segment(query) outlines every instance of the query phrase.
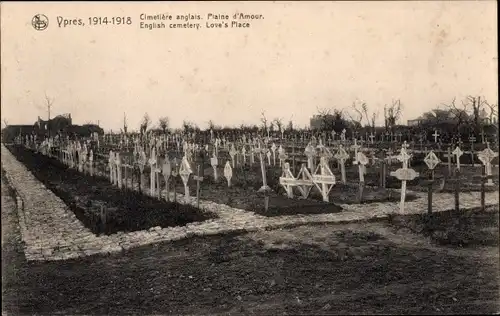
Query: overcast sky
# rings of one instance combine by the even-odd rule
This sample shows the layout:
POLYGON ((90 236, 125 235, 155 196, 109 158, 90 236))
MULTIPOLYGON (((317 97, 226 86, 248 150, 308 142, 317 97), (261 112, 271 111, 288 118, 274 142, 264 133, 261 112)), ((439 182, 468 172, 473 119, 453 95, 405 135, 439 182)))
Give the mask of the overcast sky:
POLYGON ((184 119, 194 122, 203 128, 210 119, 221 125, 257 124, 263 110, 269 119, 278 117, 286 121, 292 119, 298 127, 306 125, 319 108, 347 108, 356 100, 364 100, 372 112, 395 98, 400 98, 404 106, 403 122, 454 98, 461 99, 468 94, 485 96, 490 102, 497 103, 497 33, 496 1, 388 2, 331 2, 169 3, 1 3, 1 117, 10 124, 32 124, 39 115, 46 118, 45 94, 54 99, 51 116, 71 112, 74 124, 99 121, 106 130, 120 130, 125 111, 130 128, 136 129, 146 111, 156 124, 160 116, 168 116, 173 127, 179 127, 184 119), (146 30, 139 27, 139 13, 202 14, 204 26, 208 12, 231 15, 236 12, 263 14, 266 19, 254 21, 249 29, 180 29, 146 30), (82 19, 88 24, 88 16, 130 16, 134 22, 131 26, 57 27, 57 16, 82 19), (38 32, 31 26, 31 18, 38 13, 44 13, 49 19, 49 28, 38 32))

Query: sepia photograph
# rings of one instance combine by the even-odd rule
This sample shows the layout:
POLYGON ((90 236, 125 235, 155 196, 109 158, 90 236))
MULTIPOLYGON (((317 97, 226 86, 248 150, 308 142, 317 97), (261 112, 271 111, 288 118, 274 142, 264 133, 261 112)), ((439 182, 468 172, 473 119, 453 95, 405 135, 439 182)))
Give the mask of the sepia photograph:
POLYGON ((0 2, 1 79, 1 145, 2 315, 265 315, 500 314, 498 56, 497 1, 302 1, 0 2))

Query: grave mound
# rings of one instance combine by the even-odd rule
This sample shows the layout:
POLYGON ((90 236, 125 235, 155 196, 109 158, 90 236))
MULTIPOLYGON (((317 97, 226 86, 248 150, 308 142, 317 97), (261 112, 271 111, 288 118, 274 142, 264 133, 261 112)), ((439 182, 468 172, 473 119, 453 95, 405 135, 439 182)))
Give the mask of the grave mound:
POLYGON ((120 231, 127 232, 143 230, 158 226, 162 227, 183 226, 189 223, 203 221, 217 217, 213 213, 204 211, 193 206, 159 200, 129 189, 120 189, 112 184, 104 177, 86 175, 68 167, 55 159, 35 152, 19 146, 8 146, 14 156, 28 168, 34 176, 66 203, 80 221, 95 234, 112 234, 120 231))

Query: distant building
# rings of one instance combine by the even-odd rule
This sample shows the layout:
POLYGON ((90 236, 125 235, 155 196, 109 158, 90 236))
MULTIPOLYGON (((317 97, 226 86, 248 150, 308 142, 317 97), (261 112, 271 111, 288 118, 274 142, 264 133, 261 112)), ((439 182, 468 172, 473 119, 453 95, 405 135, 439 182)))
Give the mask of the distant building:
POLYGON ((493 117, 491 120, 488 114, 484 108, 483 108, 479 114, 479 121, 483 124, 496 124, 496 121, 493 117))
POLYGON ((323 119, 322 117, 318 115, 314 115, 310 120, 310 128, 314 130, 315 129, 320 129, 322 128, 324 124, 323 119))
POLYGON ((330 126, 334 125, 335 117, 336 116, 327 114, 328 115, 314 115, 310 120, 310 126, 311 130, 316 130, 325 128, 326 123, 332 123, 327 125, 330 126))
POLYGON ((49 134, 51 135, 55 135, 61 132, 64 132, 68 127, 72 126, 71 114, 65 114, 63 115, 59 115, 49 120, 43 120, 39 117, 35 123, 31 125, 9 125, 5 127, 2 131, 2 140, 5 142, 12 142, 14 138, 20 135, 30 135, 35 134, 39 137, 43 138, 49 134))
POLYGON ((39 117, 35 124, 37 128, 43 131, 48 131, 49 129, 51 133, 56 133, 64 129, 68 126, 72 126, 72 121, 71 114, 69 113, 67 114, 59 115, 47 121, 43 120, 39 117))
POLYGON ((15 137, 19 136, 20 135, 29 135, 33 134, 35 130, 34 125, 9 125, 2 129, 2 140, 3 142, 10 143, 14 141, 15 137))
POLYGON ((408 120, 407 122, 407 126, 417 126, 421 124, 424 120, 421 116, 416 119, 408 120))

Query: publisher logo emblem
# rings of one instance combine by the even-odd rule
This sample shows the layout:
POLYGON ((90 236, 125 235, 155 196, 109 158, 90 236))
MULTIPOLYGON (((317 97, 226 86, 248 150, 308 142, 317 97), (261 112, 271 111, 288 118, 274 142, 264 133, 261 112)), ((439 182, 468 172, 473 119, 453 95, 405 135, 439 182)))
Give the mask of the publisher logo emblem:
POLYGON ((46 16, 43 14, 38 14, 34 16, 32 20, 32 26, 33 26, 35 30, 41 31, 45 30, 48 26, 49 22, 47 16, 46 16))

